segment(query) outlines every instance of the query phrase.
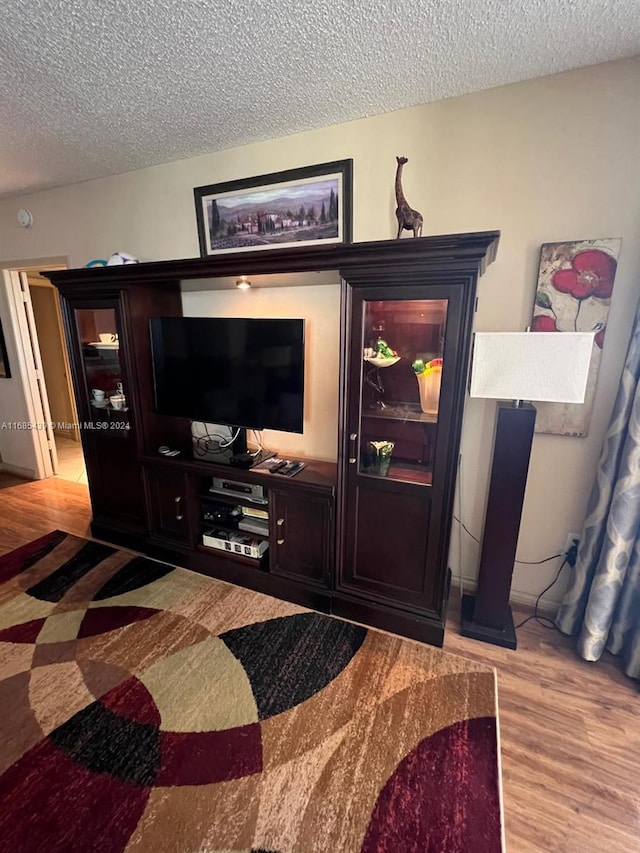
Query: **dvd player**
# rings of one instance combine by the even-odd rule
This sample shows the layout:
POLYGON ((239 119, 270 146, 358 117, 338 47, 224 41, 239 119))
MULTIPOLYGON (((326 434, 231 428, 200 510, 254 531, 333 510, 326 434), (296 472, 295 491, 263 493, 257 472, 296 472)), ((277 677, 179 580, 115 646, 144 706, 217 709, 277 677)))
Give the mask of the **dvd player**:
POLYGON ((257 484, 252 484, 234 481, 226 478, 214 477, 209 491, 213 493, 232 495, 245 498, 249 500, 261 503, 267 503, 267 499, 264 487, 257 484))

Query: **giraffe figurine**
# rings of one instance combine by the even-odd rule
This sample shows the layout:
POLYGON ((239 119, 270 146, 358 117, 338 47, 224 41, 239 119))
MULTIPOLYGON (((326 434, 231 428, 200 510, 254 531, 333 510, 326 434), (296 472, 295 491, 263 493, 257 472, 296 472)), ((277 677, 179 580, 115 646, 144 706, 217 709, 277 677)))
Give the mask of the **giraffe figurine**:
POLYGON ((410 207, 404 195, 402 187, 402 172, 404 164, 408 162, 407 157, 396 157, 397 163, 397 167, 395 181, 395 192, 397 204, 396 215, 398 226, 397 238, 400 238, 403 229, 412 230, 414 238, 422 235, 423 219, 422 215, 417 211, 410 207))

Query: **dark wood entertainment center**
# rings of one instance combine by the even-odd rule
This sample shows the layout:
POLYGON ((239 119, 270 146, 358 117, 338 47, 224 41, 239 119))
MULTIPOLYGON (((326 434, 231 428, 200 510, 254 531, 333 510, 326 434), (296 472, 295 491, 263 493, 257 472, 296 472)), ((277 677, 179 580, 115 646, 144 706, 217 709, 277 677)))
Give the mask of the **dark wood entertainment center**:
POLYGON ((93 512, 92 533, 97 538, 246 587, 433 644, 442 645, 449 578, 447 563, 461 426, 468 371, 477 278, 495 257, 500 232, 476 233, 352 244, 249 251, 203 258, 44 273, 60 291, 93 512), (307 467, 290 478, 255 469, 244 470, 197 457, 188 420, 159 416, 154 409, 149 317, 182 315, 181 283, 186 280, 335 270, 341 282, 341 359, 337 462, 307 460, 307 467), (267 549, 260 559, 204 546, 202 536, 221 507, 260 507, 268 518, 267 549), (250 494, 210 492, 214 477, 264 488, 264 499, 250 494), (383 358, 376 347, 383 338, 396 355, 383 358), (419 380, 412 365, 418 358, 429 364, 419 380), (170 458, 157 452, 163 444, 181 451, 170 458), (126 397, 124 406, 109 398, 121 389, 126 397))

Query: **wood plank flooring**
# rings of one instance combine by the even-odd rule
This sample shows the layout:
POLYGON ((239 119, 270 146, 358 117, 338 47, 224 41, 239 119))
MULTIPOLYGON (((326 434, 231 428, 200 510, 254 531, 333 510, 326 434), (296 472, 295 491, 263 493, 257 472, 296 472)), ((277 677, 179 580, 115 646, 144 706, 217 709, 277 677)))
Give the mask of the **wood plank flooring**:
MULTIPOLYGON (((640 853, 640 684, 624 676, 616 659, 608 655, 596 665, 584 662, 575 653, 573 640, 531 621, 518 630, 519 649, 514 652, 459 636, 459 602, 453 593, 444 650, 496 666, 498 672, 503 782, 507 851, 517 853, 640 853)), ((90 514, 87 486, 57 479, 27 483, 0 473, 0 554, 56 528, 88 537, 90 514)), ((468 853, 484 853, 481 848, 468 853)))
MULTIPOLYGON (((461 637, 458 601, 452 601, 444 650, 494 665, 498 671, 499 710, 507 848, 510 853, 610 853, 640 853, 640 683, 625 676, 617 659, 607 653, 596 665, 582 660, 575 651, 575 640, 531 621, 518 630, 518 650, 512 651, 461 637)), ((527 614, 515 613, 516 623, 527 614)))

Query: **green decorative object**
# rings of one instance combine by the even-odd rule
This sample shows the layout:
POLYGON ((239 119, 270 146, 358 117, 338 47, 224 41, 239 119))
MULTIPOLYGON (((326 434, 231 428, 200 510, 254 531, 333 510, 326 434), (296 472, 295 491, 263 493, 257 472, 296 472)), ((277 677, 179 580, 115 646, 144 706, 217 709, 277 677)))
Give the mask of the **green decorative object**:
POLYGON ((376 356, 379 358, 385 358, 389 359, 397 357, 398 353, 390 348, 387 342, 380 338, 376 342, 376 356))
POLYGON ((365 470, 370 473, 382 476, 386 476, 390 466, 392 453, 395 445, 394 441, 382 440, 367 442, 367 448, 364 463, 365 470))

